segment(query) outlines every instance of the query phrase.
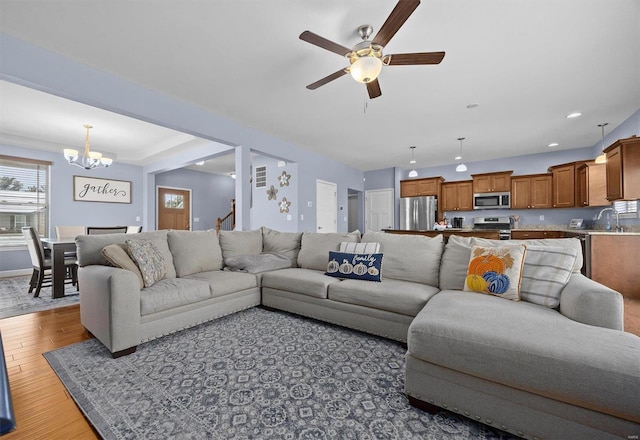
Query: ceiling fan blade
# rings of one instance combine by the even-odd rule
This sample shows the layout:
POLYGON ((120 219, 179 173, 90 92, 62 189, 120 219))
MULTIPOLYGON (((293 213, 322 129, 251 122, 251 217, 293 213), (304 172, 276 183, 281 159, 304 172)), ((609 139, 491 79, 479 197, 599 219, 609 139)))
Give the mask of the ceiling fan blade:
POLYGON ((418 0, 400 0, 393 10, 372 41, 375 44, 385 47, 391 39, 421 2, 418 0))
POLYGON ((381 90, 378 79, 374 79, 376 80, 366 83, 367 89, 370 99, 373 99, 378 97, 382 95, 381 90))
POLYGON ((309 31, 305 31, 298 36, 302 40, 322 48, 340 55, 344 56, 352 50, 320 36, 309 31))
POLYGON ((348 73, 346 69, 342 69, 321 79, 313 83, 305 87, 310 90, 314 90, 348 73))
POLYGON ((426 52, 422 53, 416 53, 396 54, 388 55, 390 58, 388 65, 416 65, 439 64, 445 56, 445 52, 426 52))

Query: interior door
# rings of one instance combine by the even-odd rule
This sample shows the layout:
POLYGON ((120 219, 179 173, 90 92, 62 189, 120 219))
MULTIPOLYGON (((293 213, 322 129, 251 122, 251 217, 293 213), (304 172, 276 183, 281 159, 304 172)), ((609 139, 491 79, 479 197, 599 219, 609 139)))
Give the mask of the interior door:
POLYGON ((190 218, 191 196, 191 190, 161 187, 158 187, 158 204, 157 202, 158 210, 157 229, 191 230, 190 218))
POLYGON ((383 189, 381 190, 369 190, 365 192, 365 201, 366 227, 367 231, 379 231, 382 229, 394 229, 394 189, 383 189))
POLYGON ((334 183, 317 180, 316 197, 316 231, 324 233, 333 233, 337 232, 337 185, 334 183))

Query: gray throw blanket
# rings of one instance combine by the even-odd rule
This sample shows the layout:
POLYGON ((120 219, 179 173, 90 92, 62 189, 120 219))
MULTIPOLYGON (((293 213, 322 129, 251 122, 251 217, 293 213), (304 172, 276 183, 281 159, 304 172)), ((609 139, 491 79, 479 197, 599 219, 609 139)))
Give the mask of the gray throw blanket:
POLYGON ((235 271, 251 273, 253 274, 273 270, 293 267, 292 261, 288 258, 282 255, 273 253, 265 253, 257 255, 244 255, 227 258, 223 261, 225 265, 224 270, 229 271, 235 271))

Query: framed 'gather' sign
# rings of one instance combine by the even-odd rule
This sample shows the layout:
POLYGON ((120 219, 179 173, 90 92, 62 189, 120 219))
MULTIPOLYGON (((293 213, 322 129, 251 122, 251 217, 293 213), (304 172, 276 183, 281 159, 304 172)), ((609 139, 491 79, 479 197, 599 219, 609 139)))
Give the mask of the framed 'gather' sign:
POLYGON ((131 181, 127 181, 110 179, 95 178, 82 176, 74 176, 74 201, 106 202, 107 203, 131 203, 131 181))

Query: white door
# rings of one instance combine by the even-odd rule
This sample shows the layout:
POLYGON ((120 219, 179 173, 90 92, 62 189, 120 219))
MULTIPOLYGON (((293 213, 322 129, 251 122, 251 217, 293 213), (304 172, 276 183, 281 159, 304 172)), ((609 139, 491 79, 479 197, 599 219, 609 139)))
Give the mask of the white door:
POLYGON ((381 190, 370 190, 365 192, 365 209, 366 223, 365 227, 367 231, 380 231, 381 229, 394 228, 394 189, 383 189, 381 190))
POLYGON ((317 232, 328 233, 337 232, 337 185, 334 183, 318 180, 317 179, 316 200, 316 216, 317 232))

